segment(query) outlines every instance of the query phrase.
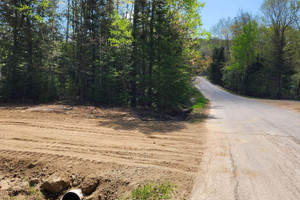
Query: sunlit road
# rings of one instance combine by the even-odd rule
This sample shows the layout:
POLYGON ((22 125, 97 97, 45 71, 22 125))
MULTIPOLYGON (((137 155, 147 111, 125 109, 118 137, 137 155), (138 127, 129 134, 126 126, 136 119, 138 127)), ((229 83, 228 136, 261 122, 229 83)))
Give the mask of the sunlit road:
POLYGON ((207 147, 201 165, 201 169, 195 183, 192 195, 192 200, 229 200, 233 199, 238 200, 300 200, 300 115, 253 100, 231 94, 212 84, 202 77, 198 77, 195 82, 196 86, 211 102, 211 110, 207 125, 209 132, 207 147))

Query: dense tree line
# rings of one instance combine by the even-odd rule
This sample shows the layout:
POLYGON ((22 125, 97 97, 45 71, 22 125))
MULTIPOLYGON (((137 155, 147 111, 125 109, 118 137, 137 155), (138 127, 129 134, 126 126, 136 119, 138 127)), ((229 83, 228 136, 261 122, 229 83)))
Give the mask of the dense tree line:
POLYGON ((211 53, 213 60, 207 70, 209 77, 214 83, 222 85, 231 90, 241 94, 259 97, 300 99, 300 33, 299 26, 300 6, 299 1, 293 0, 265 0, 261 8, 263 16, 254 17, 248 13, 242 12, 233 19, 222 19, 213 29, 213 33, 217 35, 219 39, 215 39, 211 53), (218 54, 223 54, 223 57, 218 54))
POLYGON ((164 110, 178 110, 188 101, 190 93, 190 79, 194 60, 199 58, 199 53, 194 50, 196 38, 204 32, 199 32, 201 24, 199 9, 204 6, 196 0, 126 0, 67 0, 63 1, 55 0, 1 0, 0 5, 0 47, 1 95, 3 100, 21 100, 44 101, 69 99, 84 102, 91 102, 100 104, 142 106, 152 107, 164 110), (63 2, 64 6, 58 5, 63 2))

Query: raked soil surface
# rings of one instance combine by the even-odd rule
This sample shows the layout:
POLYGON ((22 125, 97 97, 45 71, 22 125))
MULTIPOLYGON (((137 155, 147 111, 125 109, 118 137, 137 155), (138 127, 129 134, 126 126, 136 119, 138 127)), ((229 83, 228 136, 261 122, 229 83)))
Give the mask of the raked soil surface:
POLYGON ((91 194, 87 195, 85 199, 115 199, 121 197, 128 197, 133 189, 146 182, 157 183, 170 182, 176 186, 173 199, 189 199, 195 176, 199 169, 206 136, 206 131, 203 123, 198 123, 171 121, 156 121, 150 118, 144 118, 134 112, 125 109, 97 108, 90 106, 45 105, 37 106, 0 106, 0 199, 39 199, 58 199, 62 194, 39 193, 39 187, 45 180, 58 177, 66 181, 69 185, 64 192, 71 188, 80 188, 94 184, 91 194), (29 181, 36 181, 37 185, 31 188, 27 187, 29 181), (90 182, 97 180, 95 184, 90 182))

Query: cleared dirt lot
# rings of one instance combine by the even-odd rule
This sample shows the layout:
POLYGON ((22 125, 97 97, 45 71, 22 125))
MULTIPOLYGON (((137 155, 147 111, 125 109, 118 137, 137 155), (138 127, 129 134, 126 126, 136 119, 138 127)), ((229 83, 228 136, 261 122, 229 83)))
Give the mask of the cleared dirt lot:
MULTIPOLYGON (((98 180, 95 190, 87 199, 114 199, 118 197, 125 197, 129 195, 131 190, 146 182, 153 182, 157 183, 170 182, 176 185, 176 190, 174 194, 174 199, 185 199, 189 197, 193 184, 194 178, 200 164, 205 141, 205 129, 203 123, 164 121, 156 121, 151 118, 144 117, 126 109, 105 109, 88 106, 40 105, 41 106, 16 107, 4 106, 0 107, 0 199, 4 199, 10 196, 15 196, 19 199, 28 199, 28 192, 21 186, 36 178, 38 184, 34 187, 38 190, 40 185, 47 179, 53 177, 64 177, 70 184, 69 188, 81 188, 91 180, 98 180)), ((59 195, 44 193, 43 199, 57 199, 59 195)))

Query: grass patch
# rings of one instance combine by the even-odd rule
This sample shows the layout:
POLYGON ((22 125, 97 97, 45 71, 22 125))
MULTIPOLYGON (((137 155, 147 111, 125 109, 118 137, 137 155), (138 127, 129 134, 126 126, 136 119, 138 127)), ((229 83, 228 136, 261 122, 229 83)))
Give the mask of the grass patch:
MULTIPOLYGON (((196 103, 191 107, 194 111, 196 109, 200 109, 205 108, 207 103, 208 103, 208 100, 202 96, 203 97, 199 97, 196 99, 196 103)), ((201 92, 200 94, 202 95, 201 92)))
POLYGON ((43 200, 44 198, 43 193, 42 195, 41 191, 34 187, 26 186, 27 187, 23 187, 23 191, 20 191, 20 194, 17 194, 17 196, 13 196, 5 198, 3 199, 8 200, 27 200, 31 199, 38 200, 43 200))
POLYGON ((201 122, 207 118, 207 109, 206 109, 209 102, 209 100, 205 98, 201 92, 198 89, 194 88, 192 90, 191 106, 189 107, 192 111, 189 117, 189 120, 192 122, 201 122))
POLYGON ((23 183, 27 183, 25 184, 21 184, 21 185, 20 189, 15 193, 17 194, 11 194, 16 196, 12 196, 4 198, 4 200, 41 200, 45 199, 43 194, 42 193, 38 188, 39 187, 34 186, 30 186, 28 183, 28 177, 22 177, 21 179, 23 183))
POLYGON ((131 193, 131 198, 129 199, 136 200, 168 200, 172 198, 172 194, 174 190, 174 185, 173 185, 170 183, 154 184, 148 183, 141 186, 140 186, 131 193))
POLYGON ((42 200, 44 196, 43 196, 42 192, 35 187, 28 187, 27 190, 29 194, 29 196, 36 200, 42 200))
POLYGON ((193 104, 190 108, 194 110, 197 109, 201 109, 205 108, 208 102, 208 98, 207 100, 200 91, 195 88, 193 88, 192 95, 192 100, 191 100, 193 104))

